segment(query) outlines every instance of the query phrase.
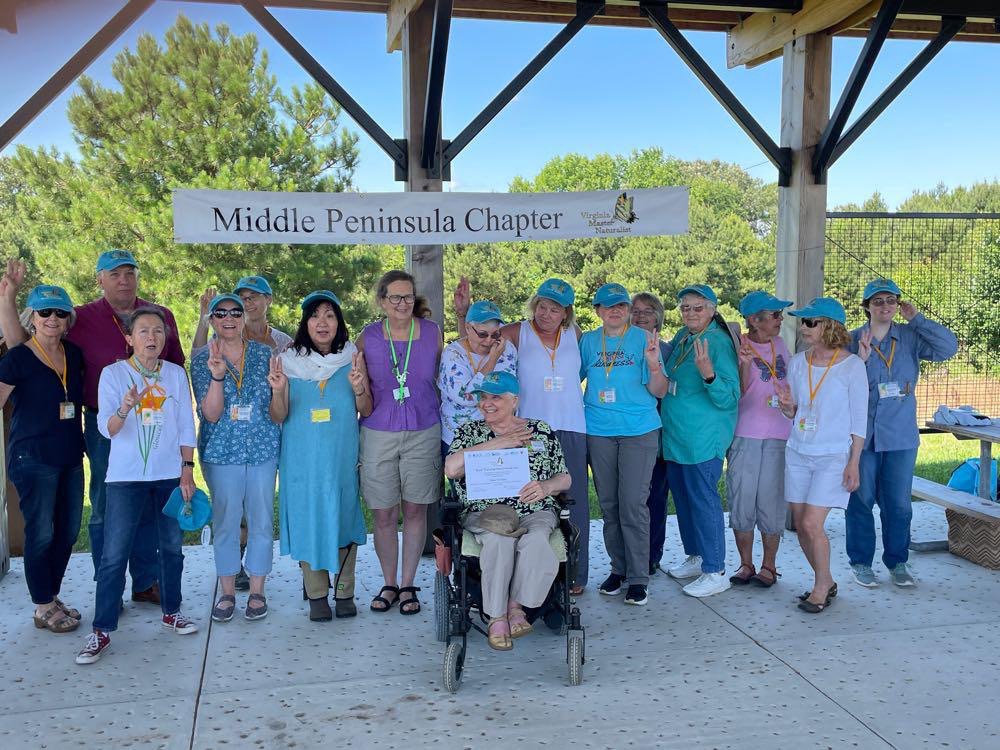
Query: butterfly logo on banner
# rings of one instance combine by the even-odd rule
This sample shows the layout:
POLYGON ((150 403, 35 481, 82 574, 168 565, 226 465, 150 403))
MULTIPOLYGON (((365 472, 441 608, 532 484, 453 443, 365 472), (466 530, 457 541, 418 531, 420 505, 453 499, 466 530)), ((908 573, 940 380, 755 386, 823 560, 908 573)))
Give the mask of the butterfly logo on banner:
POLYGON ((638 218, 633 209, 634 205, 634 198, 628 197, 626 193, 622 192, 616 200, 614 211, 614 218, 625 223, 632 223, 638 218))

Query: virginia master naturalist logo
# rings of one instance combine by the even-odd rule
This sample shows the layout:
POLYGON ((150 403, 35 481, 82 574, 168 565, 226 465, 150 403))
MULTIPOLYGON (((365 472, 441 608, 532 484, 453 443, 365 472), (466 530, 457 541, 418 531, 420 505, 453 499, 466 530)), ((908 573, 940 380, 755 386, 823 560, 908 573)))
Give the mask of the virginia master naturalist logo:
POLYGON ((614 217, 618 220, 630 224, 638 218, 633 209, 634 205, 634 198, 628 197, 626 192, 622 192, 616 200, 614 211, 614 217))
POLYGON ((588 226, 598 235, 626 235, 632 233, 632 224, 639 218, 634 210, 634 198, 627 195, 624 190, 616 199, 613 208, 608 211, 581 211, 581 215, 586 221, 588 226))

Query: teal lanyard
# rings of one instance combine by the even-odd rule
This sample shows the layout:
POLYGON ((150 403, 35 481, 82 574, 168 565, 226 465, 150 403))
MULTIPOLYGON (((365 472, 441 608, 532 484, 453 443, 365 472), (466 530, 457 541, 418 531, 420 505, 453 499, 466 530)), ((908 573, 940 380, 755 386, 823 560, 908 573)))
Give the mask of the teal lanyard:
POLYGON ((415 329, 415 322, 412 318, 409 333, 405 358, 402 372, 399 368, 399 364, 387 319, 384 323, 384 327, 388 345, 393 364, 392 371, 398 383, 399 389, 403 389, 406 383, 411 350, 415 329))

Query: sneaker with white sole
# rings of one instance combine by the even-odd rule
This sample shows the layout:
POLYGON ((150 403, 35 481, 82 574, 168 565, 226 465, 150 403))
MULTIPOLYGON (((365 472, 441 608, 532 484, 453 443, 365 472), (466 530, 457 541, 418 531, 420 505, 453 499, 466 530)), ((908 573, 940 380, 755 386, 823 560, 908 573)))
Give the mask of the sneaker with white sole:
POLYGON ((898 564, 890 570, 890 575, 893 583, 898 586, 903 587, 912 587, 917 584, 906 562, 898 564))
POLYGON ((681 565, 668 569, 668 575, 676 579, 683 579, 690 578, 701 575, 702 556, 693 555, 688 557, 681 565))
POLYGON ((198 627, 195 623, 179 612, 162 616, 162 625, 167 628, 171 629, 178 634, 190 634, 198 631, 198 627))
POLYGON ((625 580, 625 577, 618 574, 611 573, 605 581, 599 586, 599 593, 610 596, 617 596, 621 591, 621 587, 625 580))
POLYGON ((852 575, 855 581, 860 585, 867 588, 873 588, 878 586, 878 581, 870 565, 861 564, 852 564, 851 569, 852 575))
POLYGON ((633 584, 628 587, 624 602, 625 604, 641 606, 646 604, 648 600, 647 587, 646 585, 633 584))
POLYGON ((728 590, 732 585, 722 571, 717 573, 703 573, 694 581, 682 588, 683 592, 690 596, 701 598, 717 594, 728 590))
POLYGON ((103 654, 109 649, 111 640, 109 632, 101 631, 95 631, 90 633, 84 647, 78 654, 75 659, 76 663, 82 665, 91 664, 99 660, 103 654))

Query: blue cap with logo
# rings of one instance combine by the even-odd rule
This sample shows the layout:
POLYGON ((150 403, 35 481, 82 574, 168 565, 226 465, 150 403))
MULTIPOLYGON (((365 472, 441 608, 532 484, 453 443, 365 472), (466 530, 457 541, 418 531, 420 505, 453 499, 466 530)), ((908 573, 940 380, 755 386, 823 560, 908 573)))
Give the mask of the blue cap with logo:
POLYGON ((98 259, 96 266, 96 272, 109 271, 124 265, 130 265, 137 268, 138 265, 133 255, 130 251, 119 249, 112 249, 101 254, 98 259))
POLYGON ((819 297, 813 299, 806 305, 800 309, 789 311, 790 315, 802 318, 825 318, 833 320, 842 324, 846 324, 846 315, 843 305, 838 301, 829 297, 819 297))
POLYGON ((235 303, 242 311, 245 307, 241 298, 234 294, 225 293, 227 294, 220 294, 213 298, 209 305, 209 312, 214 312, 221 303, 227 301, 235 303))
POLYGON ((301 309, 305 310, 312 303, 320 300, 324 300, 333 304, 339 308, 343 306, 336 294, 328 290, 316 290, 307 295, 301 302, 301 309))
POLYGON ((536 293, 536 296, 550 299, 563 307, 567 307, 575 303, 575 292, 572 286, 567 282, 558 278, 549 278, 540 285, 536 293))
POLYGON ((886 278, 878 278, 868 283, 865 287, 863 293, 863 301, 866 301, 879 292, 888 293, 898 296, 902 296, 902 292, 898 286, 890 279, 886 278))
POLYGON ((694 294, 702 297, 713 304, 718 304, 718 299, 716 294, 710 286, 703 284, 693 284, 685 287, 678 292, 676 296, 678 301, 688 294, 694 294))
POLYGON ((269 296, 273 296, 271 287, 267 280, 260 276, 247 276, 240 279, 234 287, 234 293, 238 294, 240 290, 248 290, 269 296))
POLYGON ((492 301, 482 300, 474 303, 470 306, 466 315, 466 322, 476 324, 491 321, 498 321, 501 325, 505 323, 498 307, 492 301))
POLYGON ((519 395, 519 384, 517 378, 509 372, 497 370, 486 375, 481 383, 473 389, 473 393, 487 393, 495 395, 511 394, 515 395, 519 395))
POLYGON ((631 297, 626 288, 620 284, 614 283, 607 283, 598 288, 591 303, 595 306, 605 306, 610 307, 622 303, 631 304, 631 297))
POLYGON ((776 298, 774 295, 762 290, 757 290, 748 293, 740 301, 738 307, 740 314, 746 317, 765 311, 772 311, 783 310, 793 304, 793 302, 776 298))
POLYGON ((200 489, 196 489, 189 504, 184 502, 179 485, 171 494, 167 502, 161 510, 164 515, 177 520, 180 527, 183 531, 197 531, 204 527, 212 519, 212 509, 209 497, 200 489))
POLYGON ((52 285, 38 285, 31 290, 27 299, 26 306, 36 311, 50 309, 54 309, 72 312, 74 308, 68 293, 61 287, 52 285))

